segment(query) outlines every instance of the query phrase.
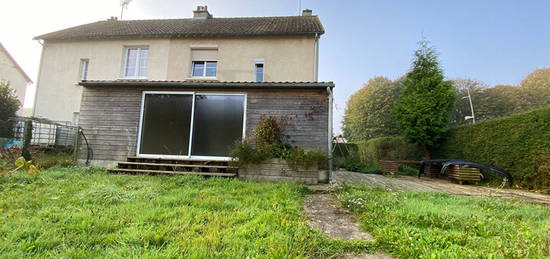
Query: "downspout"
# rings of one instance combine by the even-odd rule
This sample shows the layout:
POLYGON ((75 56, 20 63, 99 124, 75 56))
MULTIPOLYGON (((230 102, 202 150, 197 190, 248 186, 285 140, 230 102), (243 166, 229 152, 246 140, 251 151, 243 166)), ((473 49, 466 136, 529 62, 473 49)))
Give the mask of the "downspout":
POLYGON ((319 58, 319 41, 320 37, 317 32, 316 34, 315 32, 314 45, 314 81, 317 82, 318 82, 318 76, 319 58))
POLYGON ((38 92, 40 83, 41 75, 41 71, 43 66, 44 56, 44 43, 39 40, 36 41, 42 46, 41 54, 40 58, 39 65, 38 73, 36 82, 34 96, 33 100, 32 117, 37 117, 36 113, 36 109, 38 96, 38 92))
POLYGON ((333 182, 332 178, 333 160, 332 148, 333 132, 333 92, 331 88, 327 86, 328 99, 328 103, 329 107, 328 108, 328 139, 327 137, 328 143, 327 147, 328 149, 328 163, 327 178, 329 185, 333 182))

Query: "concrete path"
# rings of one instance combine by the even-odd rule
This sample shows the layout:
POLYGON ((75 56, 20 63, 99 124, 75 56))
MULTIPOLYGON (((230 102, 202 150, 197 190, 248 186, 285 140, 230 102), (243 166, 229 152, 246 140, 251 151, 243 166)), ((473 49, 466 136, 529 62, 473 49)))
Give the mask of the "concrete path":
POLYGON ((369 234, 360 230, 360 226, 347 211, 343 210, 333 196, 327 193, 314 193, 305 198, 304 205, 305 212, 308 217, 310 226, 331 237, 346 240, 354 240, 373 241, 373 237, 369 234))
POLYGON ((550 195, 541 194, 515 189, 495 188, 473 185, 462 185, 451 182, 447 180, 424 177, 419 178, 410 176, 386 176, 378 174, 365 174, 341 170, 333 171, 333 179, 337 185, 359 185, 363 184, 371 186, 376 186, 387 189, 396 190, 408 190, 432 192, 444 192, 456 195, 483 197, 495 197, 505 199, 514 199, 533 203, 546 204, 550 204, 550 195))
MULTIPOLYGON (((374 238, 368 233, 361 230, 360 225, 355 219, 351 213, 341 207, 339 202, 330 192, 330 186, 327 185, 323 186, 311 186, 316 191, 312 194, 308 195, 304 201, 304 209, 308 219, 308 224, 313 228, 330 237, 345 240, 351 240, 374 241, 374 238)), ((342 258, 365 259, 390 259, 393 257, 380 252, 372 254, 366 253, 351 253, 343 255, 342 258)))

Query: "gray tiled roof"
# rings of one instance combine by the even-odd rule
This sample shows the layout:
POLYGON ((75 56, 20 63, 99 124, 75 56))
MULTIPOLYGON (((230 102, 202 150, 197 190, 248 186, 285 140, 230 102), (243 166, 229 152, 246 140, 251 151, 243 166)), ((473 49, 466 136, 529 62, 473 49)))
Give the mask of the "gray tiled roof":
POLYGON ((248 36, 275 35, 286 35, 323 34, 324 30, 322 24, 317 16, 288 16, 284 17, 254 17, 232 18, 190 19, 170 19, 148 20, 112 20, 100 21, 69 28, 62 30, 37 36, 35 39, 51 40, 71 40, 94 39, 125 38, 175 38, 198 37, 225 37, 248 36))

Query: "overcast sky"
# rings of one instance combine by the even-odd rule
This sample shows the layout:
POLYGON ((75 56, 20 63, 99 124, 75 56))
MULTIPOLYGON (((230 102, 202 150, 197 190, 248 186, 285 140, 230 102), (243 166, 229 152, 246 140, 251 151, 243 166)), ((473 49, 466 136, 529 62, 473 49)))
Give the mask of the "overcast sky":
MULTIPOLYGON (((409 69, 412 54, 423 34, 438 50, 447 78, 466 77, 479 80, 490 85, 501 84, 518 84, 525 75, 537 68, 550 67, 550 0, 460 0, 406 0, 396 1, 378 0, 344 1, 322 0, 302 0, 302 9, 309 8, 319 15, 326 31, 321 40, 320 81, 332 81, 336 82, 335 97, 336 101, 335 128, 336 133, 340 132, 340 123, 347 99, 373 76, 384 76, 394 79, 401 76, 409 69)), ((3 0, 0 18, 0 40, 17 61, 36 83, 41 47, 31 38, 40 34, 120 15, 119 0, 3 0)), ((298 15, 300 6, 300 0, 133 0, 124 14, 124 19, 177 18, 190 18, 196 5, 206 4, 215 17, 255 16, 279 16, 298 15)))

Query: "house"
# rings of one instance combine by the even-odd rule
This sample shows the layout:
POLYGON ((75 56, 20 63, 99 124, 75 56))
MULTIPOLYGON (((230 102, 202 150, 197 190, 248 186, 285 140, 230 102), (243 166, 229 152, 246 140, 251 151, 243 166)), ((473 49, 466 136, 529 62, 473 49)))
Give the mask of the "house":
POLYGON ((190 19, 126 20, 111 19, 78 26, 42 35, 35 38, 43 41, 43 50, 38 82, 35 116, 72 121, 80 125, 93 152, 92 165, 112 167, 130 157, 149 158, 227 161, 229 148, 235 141, 249 138, 258 124, 261 115, 274 115, 287 117, 290 122, 285 132, 290 143, 311 150, 329 150, 331 129, 332 82, 318 82, 319 40, 324 31, 319 18, 306 9, 301 16, 272 17, 214 18, 205 6, 198 6, 190 19))
POLYGON ((23 70, 14 59, 3 45, 4 44, 0 43, 0 80, 7 81, 12 89, 14 89, 21 106, 20 110, 18 111, 18 115, 26 115, 24 111, 23 106, 27 87, 34 82, 30 78, 23 70))

